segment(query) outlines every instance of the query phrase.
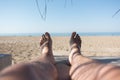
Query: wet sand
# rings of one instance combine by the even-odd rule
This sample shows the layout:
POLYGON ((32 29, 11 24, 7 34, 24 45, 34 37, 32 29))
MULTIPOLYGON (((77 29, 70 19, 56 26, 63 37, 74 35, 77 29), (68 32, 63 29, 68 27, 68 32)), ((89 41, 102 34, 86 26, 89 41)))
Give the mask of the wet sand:
MULTIPOLYGON (((34 37, 28 36, 30 37, 0 37, 0 53, 11 54, 12 54, 12 60, 13 64, 19 63, 21 62, 25 62, 33 60, 37 58, 41 55, 39 43, 40 37, 34 37)), ((120 56, 120 36, 81 36, 82 42, 82 46, 81 51, 84 56, 120 56)), ((53 51, 55 56, 68 56, 70 51, 69 42, 69 38, 71 37, 52 37, 53 41, 53 51)))

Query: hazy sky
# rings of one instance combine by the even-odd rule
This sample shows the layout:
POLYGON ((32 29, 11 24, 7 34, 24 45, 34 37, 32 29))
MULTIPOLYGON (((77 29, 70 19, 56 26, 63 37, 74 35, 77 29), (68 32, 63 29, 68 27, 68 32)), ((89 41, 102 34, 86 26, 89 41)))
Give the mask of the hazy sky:
MULTIPOLYGON (((46 22, 42 19, 41 18, 36 5, 35 0, 0 0, 0 33, 39 33, 48 31, 49 32, 70 32, 74 31, 81 32, 120 32, 120 11, 113 19, 112 16, 119 8, 120 10, 120 0, 73 0, 73 2, 71 5, 71 0, 67 0, 66 7, 65 6, 65 0, 50 0, 50 2, 48 3, 47 14, 46 22)), ((44 0, 38 0, 41 11, 44 11, 44 0)))

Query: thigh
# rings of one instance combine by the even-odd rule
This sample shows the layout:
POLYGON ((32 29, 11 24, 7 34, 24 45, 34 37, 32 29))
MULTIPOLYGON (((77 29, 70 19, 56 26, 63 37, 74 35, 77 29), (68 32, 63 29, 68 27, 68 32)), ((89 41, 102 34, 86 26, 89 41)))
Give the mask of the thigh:
POLYGON ((15 65, 7 68, 0 73, 0 80, 57 80, 57 71, 54 65, 49 63, 43 63, 39 62, 41 63, 37 63, 33 62, 35 63, 31 63, 21 64, 15 65))

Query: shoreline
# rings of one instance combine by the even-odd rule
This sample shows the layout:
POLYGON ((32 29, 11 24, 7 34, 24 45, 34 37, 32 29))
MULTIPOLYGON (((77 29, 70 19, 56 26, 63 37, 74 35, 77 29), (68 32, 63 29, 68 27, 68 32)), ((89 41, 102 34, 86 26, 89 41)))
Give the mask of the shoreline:
MULTIPOLYGON (((77 32, 79 35, 84 36, 120 36, 120 32, 77 32)), ((0 37, 5 36, 10 37, 8 36, 14 37, 18 36, 19 38, 19 36, 28 37, 32 37, 36 36, 36 37, 40 36, 45 32, 41 33, 0 33, 0 37)), ((69 32, 60 33, 56 32, 50 32, 51 36, 55 37, 60 36, 58 37, 62 36, 60 37, 66 37, 70 36, 72 32, 71 33, 69 32)))

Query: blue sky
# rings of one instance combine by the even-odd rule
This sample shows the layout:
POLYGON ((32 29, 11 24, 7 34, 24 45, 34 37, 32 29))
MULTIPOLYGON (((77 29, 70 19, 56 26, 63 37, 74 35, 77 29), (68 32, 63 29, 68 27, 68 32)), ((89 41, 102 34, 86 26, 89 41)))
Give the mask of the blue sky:
MULTIPOLYGON (((0 0, 0 33, 42 33, 47 31, 50 32, 59 32, 57 33, 63 32, 71 32, 75 31, 80 32, 120 32, 120 11, 113 19, 112 16, 119 8, 120 10, 120 0, 73 0, 73 2, 71 5, 71 0, 67 0, 66 7, 65 6, 65 0, 50 0, 50 2, 48 2, 47 15, 46 20, 41 19, 41 18, 36 5, 35 0, 0 0)), ((41 11, 44 11, 44 0, 38 0, 41 11)))

